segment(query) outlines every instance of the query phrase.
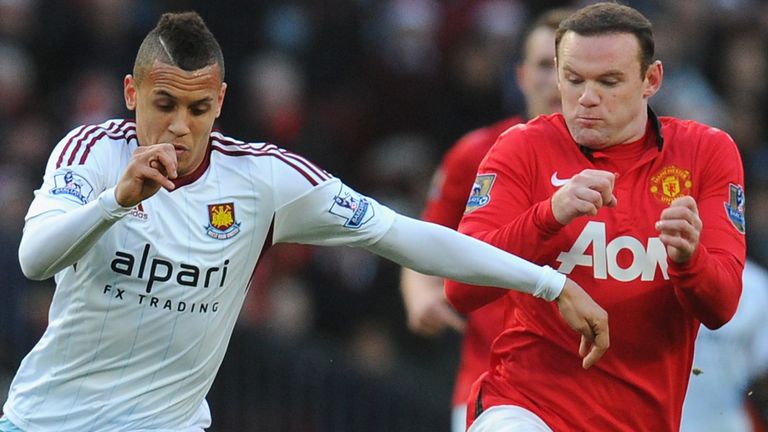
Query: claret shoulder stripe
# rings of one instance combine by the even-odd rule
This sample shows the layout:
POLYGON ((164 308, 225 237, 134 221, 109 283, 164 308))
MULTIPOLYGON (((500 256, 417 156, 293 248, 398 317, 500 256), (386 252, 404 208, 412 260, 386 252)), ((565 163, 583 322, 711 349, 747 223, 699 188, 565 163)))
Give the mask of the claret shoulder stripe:
POLYGON ((330 174, 315 165, 302 157, 269 143, 245 143, 222 136, 214 132, 212 135, 212 149, 221 153, 231 156, 246 156, 261 157, 268 156, 276 158, 294 169, 309 181, 312 185, 316 185, 331 178, 330 174))
POLYGON ((58 168, 64 165, 68 166, 74 164, 77 159, 77 164, 83 164, 87 159, 94 144, 105 136, 114 139, 122 139, 129 140, 136 137, 135 130, 135 123, 124 120, 111 120, 98 125, 83 126, 78 129, 72 134, 63 148, 57 160, 56 167, 58 168), (79 161, 76 157, 80 154, 79 161))

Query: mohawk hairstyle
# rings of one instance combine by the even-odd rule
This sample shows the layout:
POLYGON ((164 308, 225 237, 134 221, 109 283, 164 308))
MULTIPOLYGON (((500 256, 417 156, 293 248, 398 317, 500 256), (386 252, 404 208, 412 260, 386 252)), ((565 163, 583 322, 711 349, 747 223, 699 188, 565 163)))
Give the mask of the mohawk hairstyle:
POLYGON ((213 64, 219 64, 223 81, 225 72, 223 55, 219 44, 202 19, 196 12, 184 12, 182 13, 167 13, 163 14, 154 29, 149 32, 143 41, 138 51, 133 68, 133 75, 137 82, 141 82, 146 72, 150 70, 155 60, 174 66, 186 71, 194 71, 213 64))

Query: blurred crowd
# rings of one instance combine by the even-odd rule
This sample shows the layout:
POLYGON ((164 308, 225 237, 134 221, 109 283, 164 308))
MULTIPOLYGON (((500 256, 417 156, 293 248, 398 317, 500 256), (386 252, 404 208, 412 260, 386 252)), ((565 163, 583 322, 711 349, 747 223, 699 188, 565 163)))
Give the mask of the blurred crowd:
MULTIPOLYGON (((4 382, 45 327, 53 283, 27 281, 20 272, 16 255, 24 214, 41 179, 49 151, 68 130, 81 124, 130 115, 122 103, 122 77, 130 71, 141 39, 164 11, 198 10, 217 37, 224 51, 229 89, 218 127, 231 136, 254 141, 269 141, 306 156, 353 187, 406 214, 417 217, 438 158, 462 133, 525 109, 514 79, 514 66, 523 29, 545 8, 582 5, 586 2, 546 0, 294 0, 283 1, 119 0, 0 0, 0 207, 3 217, 0 226, 0 394, 5 395, 4 382)), ((664 86, 650 103, 659 113, 700 120, 730 132, 742 151, 747 181, 748 252, 757 262, 768 265, 768 217, 768 180, 768 130, 768 3, 760 0, 626 0, 654 21, 658 55, 664 65, 664 86)), ((395 363, 405 361, 450 381, 458 342, 450 335, 430 343, 408 334, 398 290, 398 268, 355 248, 274 247, 259 269, 240 318, 240 325, 294 340, 323 337, 372 374, 389 374, 395 363)))

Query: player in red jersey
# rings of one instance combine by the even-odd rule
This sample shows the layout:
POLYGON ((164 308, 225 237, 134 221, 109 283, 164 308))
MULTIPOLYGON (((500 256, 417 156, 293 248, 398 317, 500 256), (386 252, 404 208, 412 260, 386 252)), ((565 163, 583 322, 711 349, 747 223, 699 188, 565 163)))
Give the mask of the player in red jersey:
MULTIPOLYGON (((466 402, 472 383, 488 368, 491 342, 503 329, 504 302, 494 302, 468 314, 465 321, 448 303, 445 297, 442 278, 426 275, 403 268, 401 288, 411 330, 425 336, 436 335, 448 326, 463 332, 460 362, 456 377, 452 401, 453 409, 452 430, 465 431, 466 402)), ((521 116, 513 116, 486 127, 467 133, 447 152, 434 176, 432 189, 421 218, 456 230, 464 212, 477 169, 483 157, 501 133, 513 125, 526 121, 521 116)), ((570 13, 565 9, 553 9, 539 17, 530 27, 525 36, 522 52, 523 57, 517 69, 518 82, 526 101, 526 114, 528 119, 560 110, 560 97, 557 87, 554 60, 554 35, 560 21, 570 13)))
MULTIPOLYGON (((732 317, 741 294, 741 276, 745 259, 743 170, 737 147, 727 133, 696 122, 655 116, 647 100, 661 88, 663 65, 654 59, 652 24, 635 9, 613 3, 600 3, 581 9, 561 23, 556 35, 556 61, 563 113, 544 116, 506 131, 481 163, 460 231, 540 264, 548 264, 577 281, 610 314, 611 348, 598 365, 586 371, 573 353, 578 344, 549 304, 516 296, 505 317, 505 330, 492 345, 491 369, 474 384, 469 405, 469 431, 677 431, 692 362, 694 342, 700 323, 714 330, 732 317)), ((463 312, 500 297, 512 302, 504 292, 489 288, 473 292, 468 286, 449 281, 445 289, 450 302, 463 312)))

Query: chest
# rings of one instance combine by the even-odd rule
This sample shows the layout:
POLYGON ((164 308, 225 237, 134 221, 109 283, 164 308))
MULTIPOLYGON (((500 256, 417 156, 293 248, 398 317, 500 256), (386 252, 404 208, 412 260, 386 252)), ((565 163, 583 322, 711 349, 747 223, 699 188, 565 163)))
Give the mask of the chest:
POLYGON ((182 187, 172 193, 162 190, 136 207, 109 231, 109 242, 103 243, 105 248, 102 252, 111 270, 122 275, 143 280, 175 281, 179 284, 206 288, 234 281, 243 268, 243 278, 248 278, 260 254, 267 247, 268 235, 273 213, 270 197, 246 188, 195 185, 182 187))

